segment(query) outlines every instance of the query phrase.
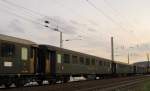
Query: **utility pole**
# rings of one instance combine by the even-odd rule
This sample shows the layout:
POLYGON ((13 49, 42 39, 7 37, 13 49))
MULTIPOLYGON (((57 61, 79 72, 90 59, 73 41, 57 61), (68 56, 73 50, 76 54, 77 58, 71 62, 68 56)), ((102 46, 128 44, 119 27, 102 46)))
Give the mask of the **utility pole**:
POLYGON ((54 31, 56 31, 60 33, 60 48, 64 47, 63 46, 63 45, 62 33, 63 32, 59 31, 58 26, 57 24, 57 28, 54 29, 54 31))
POLYGON ((114 60, 114 46, 113 41, 113 37, 111 37, 111 56, 113 62, 114 60))
POLYGON ((148 59, 147 66, 147 73, 149 73, 149 62, 150 64, 149 59, 149 53, 147 53, 147 61, 148 59))
POLYGON ((63 41, 62 36, 62 32, 60 30, 60 48, 64 47, 63 46, 63 41))
MULTIPOLYGON (((58 24, 56 28, 53 28, 53 30, 59 32, 60 34, 60 48, 64 47, 63 46, 63 44, 62 33, 63 32, 59 31, 58 26, 58 24)), ((49 26, 50 22, 47 20, 45 20, 44 23, 46 24, 45 27, 51 28, 49 26), (47 24, 48 24, 49 25, 47 25, 47 24)))
POLYGON ((114 48, 113 37, 111 37, 111 59, 112 61, 111 66, 111 70, 114 75, 116 72, 116 66, 114 62, 114 48))
POLYGON ((130 62, 130 54, 128 52, 128 65, 130 62))

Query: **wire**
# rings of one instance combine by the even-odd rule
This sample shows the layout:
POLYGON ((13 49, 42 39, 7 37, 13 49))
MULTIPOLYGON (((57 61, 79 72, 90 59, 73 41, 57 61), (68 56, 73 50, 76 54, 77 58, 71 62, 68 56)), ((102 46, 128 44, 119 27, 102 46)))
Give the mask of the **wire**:
MULTIPOLYGON (((122 16, 118 10, 112 7, 110 3, 106 0, 104 0, 104 2, 107 6, 113 10, 113 12, 117 13, 115 15, 121 18, 126 18, 124 19, 128 20, 127 16, 122 16)), ((133 27, 134 23, 130 24, 128 22, 128 25, 132 28, 133 28, 130 32, 134 32, 134 27, 135 29, 134 25, 133 27)))
MULTIPOLYGON (((7 4, 12 5, 10 6, 16 7, 20 9, 21 7, 21 11, 28 12, 24 14, 28 14, 32 17, 35 18, 33 15, 33 14, 37 16, 44 17, 49 17, 45 15, 38 12, 32 10, 24 7, 11 2, 7 0, 0 0, 7 4)), ((73 11, 73 13, 70 13, 74 15, 75 13, 74 13, 75 11, 69 8, 66 8, 67 9, 69 10, 67 11, 73 11)), ((86 17, 84 16, 82 16, 77 12, 75 12, 79 14, 76 14, 76 15, 81 17, 84 18, 86 17)), ((52 20, 50 22, 52 21, 56 23, 58 22, 54 21, 53 21, 52 17, 50 20, 52 20)), ((65 7, 60 3, 58 4, 61 4, 61 9, 62 7, 65 8, 65 7)), ((60 28, 63 30, 65 30, 63 28, 59 27, 60 28)), ((85 20, 90 20, 86 18, 85 20)), ((86 33, 88 32, 83 32, 86 33)), ((52 24, 53 23, 51 23, 51 24, 52 24)))
MULTIPOLYGON (((118 10, 112 7, 110 3, 106 0, 103 1, 107 4, 107 6, 113 10, 113 11, 116 12, 116 15, 120 16, 121 19, 122 17, 128 20, 128 17, 126 16, 122 16, 118 10)), ((136 36, 138 40, 138 38, 134 33, 135 31, 134 30, 135 26, 134 28, 135 24, 135 23, 130 24, 128 22, 128 26, 129 24, 132 29, 133 28, 130 32, 134 34, 135 36, 135 38, 136 36)))
MULTIPOLYGON (((46 18, 51 19, 48 21, 52 22, 52 21, 56 23, 57 23, 57 22, 53 20, 53 19, 46 15, 40 13, 32 10, 24 7, 11 2, 7 0, 0 0, 3 1, 5 3, 10 5, 19 9, 21 9, 21 11, 28 12, 25 14, 29 14, 32 18, 35 18, 35 16, 42 17, 42 18, 46 18)), ((59 26, 59 28, 60 28, 60 27, 59 26)), ((64 30, 64 29, 63 28, 63 30, 64 30)))
MULTIPOLYGON (((9 11, 12 11, 17 13, 19 11, 14 8, 15 7, 10 7, 4 3, 0 2, 1 5, 0 6, 3 6, 3 8, 7 8, 9 11)), ((30 16, 27 12, 21 12, 24 10, 20 11, 20 12, 22 15, 26 15, 26 17, 30 17, 31 18, 32 17, 32 19, 36 18, 34 17, 30 16)))
MULTIPOLYGON (((11 14, 22 19, 35 24, 37 25, 37 24, 41 26, 43 28, 48 28, 53 30, 56 31, 56 28, 53 28, 49 26, 45 27, 45 25, 39 22, 32 20, 28 18, 26 18, 17 14, 13 12, 11 12, 5 9, 5 11, 3 11, 3 12, 11 14)), ((1 8, 0 7, 0 9, 1 9, 1 8)), ((4 9, 3 8, 3 10, 4 10, 4 9)), ((59 31, 58 30, 58 32, 59 32, 59 31)))
POLYGON ((135 35, 134 36, 134 37, 137 41, 138 39, 137 44, 138 44, 140 39, 137 37, 134 31, 135 30, 129 30, 125 28, 119 23, 115 21, 112 17, 108 15, 101 9, 96 7, 93 3, 88 0, 86 0, 88 3, 100 13, 102 14, 108 19, 118 26, 118 24, 121 29, 127 31, 125 30, 129 31, 131 36, 135 35))
MULTIPOLYGON (((49 17, 43 14, 41 14, 37 12, 35 12, 31 10, 18 5, 7 1, 7 2, 4 3, 11 4, 11 6, 16 6, 14 7, 23 8, 21 9, 25 10, 23 9, 28 10, 24 12, 28 12, 28 11, 32 13, 35 13, 36 15, 39 14, 41 16, 49 17)), ((41 25, 44 26, 48 28, 52 29, 56 31, 56 29, 58 26, 59 25, 55 25, 55 28, 52 28, 51 24, 52 26, 52 22, 50 25, 41 25)), ((19 16, 18 14, 12 13, 14 14, 21 18, 25 19, 26 20, 32 21, 32 23, 38 23, 34 21, 30 19, 30 20, 22 16, 19 16)), ((59 29, 64 30, 65 30, 65 29, 59 26, 59 29)), ((41 24, 39 21, 38 24, 41 24)), ((7 7, 5 6, 5 8, 9 8, 7 7)), ((24 14, 29 14, 27 13, 26 13, 24 14)), ((2 0, 2 1, 3 1, 4 0, 2 0)), ((52 18, 51 19, 52 21, 52 18)), ((44 22, 44 21, 43 20, 43 22, 44 22)), ((48 20, 48 22, 49 22, 49 21, 48 20)), ((51 21, 50 20, 50 22, 51 22, 51 21)), ((54 22, 55 22, 55 21, 54 20, 54 22)), ((45 24, 46 24, 46 23, 45 22, 45 24)))
POLYGON ((47 16, 38 12, 32 10, 24 7, 11 2, 7 0, 0 0, 3 1, 3 2, 8 4, 12 6, 13 6, 26 10, 26 11, 31 13, 32 14, 38 15, 42 17, 45 16, 43 17, 47 17, 47 16))
POLYGON ((120 24, 121 23, 116 22, 113 18, 108 15, 101 9, 96 7, 93 3, 88 0, 86 0, 88 3, 90 5, 94 8, 100 13, 102 14, 109 20, 113 23, 117 25, 118 26, 119 25, 119 27, 123 30, 127 30, 121 25, 120 24))

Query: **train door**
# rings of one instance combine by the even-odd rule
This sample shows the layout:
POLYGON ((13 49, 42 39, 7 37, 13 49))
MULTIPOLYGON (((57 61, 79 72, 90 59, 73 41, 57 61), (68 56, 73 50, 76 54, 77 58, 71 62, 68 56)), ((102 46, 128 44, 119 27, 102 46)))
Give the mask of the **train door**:
POLYGON ((116 74, 116 63, 112 62, 112 74, 116 74))
POLYGON ((133 66, 133 73, 136 74, 136 66, 133 66))
POLYGON ((56 73, 56 51, 50 51, 50 71, 52 76, 54 76, 56 73))
POLYGON ((30 69, 31 67, 31 72, 32 72, 36 73, 37 67, 37 58, 38 60, 37 56, 38 58, 37 54, 38 50, 37 52, 38 48, 36 47, 31 47, 31 65, 30 69))
POLYGON ((38 74, 44 74, 45 73, 45 69, 46 59, 46 49, 41 47, 41 48, 38 49, 38 56, 37 65, 37 69, 36 69, 38 74))

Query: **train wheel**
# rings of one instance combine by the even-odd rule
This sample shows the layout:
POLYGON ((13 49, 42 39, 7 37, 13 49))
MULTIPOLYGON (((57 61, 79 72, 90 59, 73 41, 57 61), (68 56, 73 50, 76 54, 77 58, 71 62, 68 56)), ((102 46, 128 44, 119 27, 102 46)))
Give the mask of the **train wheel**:
POLYGON ((16 87, 23 87, 25 85, 25 81, 23 80, 18 80, 14 82, 16 87))
POLYGON ((4 84, 5 86, 5 88, 9 88, 10 87, 12 83, 8 83, 10 82, 4 84))
POLYGON ((47 81, 49 82, 49 85, 55 84, 57 82, 52 80, 51 80, 47 81))
POLYGON ((39 86, 43 85, 43 81, 42 80, 38 80, 40 81, 37 81, 38 85, 41 85, 39 86))
POLYGON ((67 83, 70 79, 67 77, 66 76, 63 80, 64 83, 67 83))

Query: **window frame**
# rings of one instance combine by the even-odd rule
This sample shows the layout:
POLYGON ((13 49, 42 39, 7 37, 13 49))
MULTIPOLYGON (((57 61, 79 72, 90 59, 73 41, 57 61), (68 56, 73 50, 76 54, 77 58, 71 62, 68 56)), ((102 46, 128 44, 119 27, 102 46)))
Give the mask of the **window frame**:
POLYGON ((103 61, 101 60, 99 60, 98 63, 100 66, 103 66, 103 61))
POLYGON ((15 57, 16 53, 16 45, 13 43, 4 43, 6 42, 2 43, 1 44, 0 48, 1 46, 1 57, 15 57), (10 54, 10 52, 11 52, 11 53, 10 54))
POLYGON ((93 58, 91 60, 91 65, 95 65, 96 64, 96 60, 97 59, 93 58))
POLYGON ((58 53, 57 54, 57 63, 62 63, 62 54, 58 53))
POLYGON ((79 59, 79 63, 81 64, 85 64, 85 58, 80 56, 79 59))
POLYGON ((72 64, 78 64, 78 56, 74 55, 72 55, 72 64))
POLYGON ((90 58, 86 58, 85 60, 85 64, 88 65, 90 65, 90 58))
POLYGON ((70 55, 68 54, 63 54, 63 63, 70 64, 71 63, 70 60, 70 55), (67 61, 65 57, 67 57, 68 55, 67 61))
POLYGON ((29 50, 28 47, 21 47, 21 60, 27 61, 29 59, 29 56, 28 55, 29 55, 29 50), (25 50, 23 51, 23 49, 25 50), (25 54, 23 55, 23 54, 25 54), (24 55, 25 55, 25 56, 24 55))

